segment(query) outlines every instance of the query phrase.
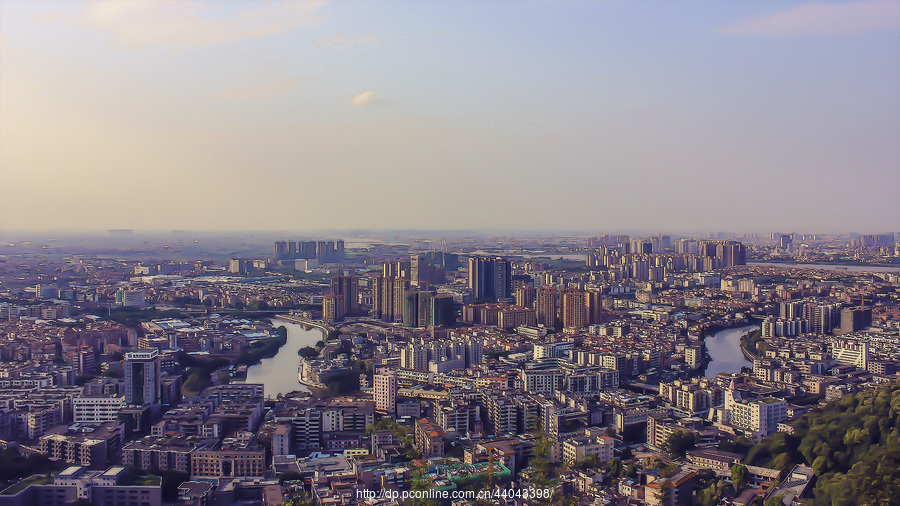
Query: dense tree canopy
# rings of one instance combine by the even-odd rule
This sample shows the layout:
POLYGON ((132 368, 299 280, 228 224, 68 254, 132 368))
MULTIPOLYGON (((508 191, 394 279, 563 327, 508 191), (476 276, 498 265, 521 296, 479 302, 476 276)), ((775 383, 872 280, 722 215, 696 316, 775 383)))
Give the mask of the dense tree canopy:
POLYGON ((752 448, 746 459, 747 463, 786 470, 798 463, 809 465, 815 470, 816 480, 814 492, 815 504, 839 506, 862 504, 892 504, 900 494, 900 383, 892 383, 877 388, 846 396, 820 410, 806 414, 794 424, 794 434, 777 433, 752 448))

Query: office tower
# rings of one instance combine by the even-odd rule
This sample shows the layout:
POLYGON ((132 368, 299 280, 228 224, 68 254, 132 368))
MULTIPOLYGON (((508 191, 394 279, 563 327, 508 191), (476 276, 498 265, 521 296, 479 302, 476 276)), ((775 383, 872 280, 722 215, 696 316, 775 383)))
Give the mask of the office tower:
POLYGON ((602 293, 598 290, 590 290, 585 292, 585 298, 586 322, 588 325, 592 325, 602 323, 602 293))
POLYGON ((841 310, 840 325, 842 334, 858 331, 872 325, 872 312, 871 308, 859 307, 848 307, 841 310))
POLYGON ((431 309, 430 302, 431 297, 435 295, 434 292, 411 292, 406 295, 403 307, 402 317, 404 325, 412 327, 425 327, 429 326, 429 310, 431 309))
POLYGON ((428 327, 450 326, 456 323, 456 316, 454 308, 454 304, 452 295, 446 294, 438 294, 430 297, 429 302, 429 310, 428 327))
POLYGON ((505 299, 511 297, 511 263, 507 260, 499 258, 470 258, 468 262, 468 287, 473 290, 473 295, 476 300, 488 300, 493 301, 505 299))
POLYGON ((417 286, 441 283, 445 282, 445 273, 443 268, 433 266, 425 255, 412 255, 409 264, 409 276, 412 285, 417 286))
POLYGON ((517 306, 528 308, 533 308, 534 306, 536 292, 534 288, 526 285, 518 287, 515 292, 515 302, 517 306))
POLYGON ((378 373, 374 375, 374 396, 376 411, 383 413, 390 414, 395 413, 397 392, 397 376, 395 371, 388 369, 379 369, 378 373))
POLYGON ((551 328, 555 328, 558 323, 558 315, 557 310, 559 294, 557 288, 550 286, 542 286, 537 293, 537 319, 538 323, 551 328))
POLYGON ((276 241, 275 243, 274 256, 275 260, 282 260, 290 258, 290 254, 288 242, 284 241, 276 241))
POLYGON ((331 277, 331 294, 343 296, 342 302, 341 313, 346 316, 353 316, 359 314, 359 292, 358 277, 354 276, 345 276, 337 275, 331 277))
POLYGON ((562 303, 561 310, 564 328, 579 329, 586 326, 586 305, 584 292, 576 289, 565 289, 562 294, 562 303))
POLYGON ((125 395, 125 404, 144 406, 142 405, 156 404, 160 403, 160 395, 161 387, 160 376, 161 372, 159 354, 158 349, 151 349, 144 351, 126 353, 124 362, 126 390, 125 395))
POLYGON ((119 289, 116 293, 116 303, 126 307, 131 306, 143 306, 145 302, 145 298, 146 294, 144 290, 133 290, 119 289))

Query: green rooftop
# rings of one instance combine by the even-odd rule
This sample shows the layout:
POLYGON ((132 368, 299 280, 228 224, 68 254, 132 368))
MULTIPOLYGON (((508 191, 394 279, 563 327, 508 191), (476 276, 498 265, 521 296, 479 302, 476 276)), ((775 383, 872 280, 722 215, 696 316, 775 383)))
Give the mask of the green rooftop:
POLYGON ((36 485, 53 484, 53 478, 54 477, 42 474, 38 474, 25 478, 1 491, 0 490, 0 495, 14 495, 31 485, 36 485))

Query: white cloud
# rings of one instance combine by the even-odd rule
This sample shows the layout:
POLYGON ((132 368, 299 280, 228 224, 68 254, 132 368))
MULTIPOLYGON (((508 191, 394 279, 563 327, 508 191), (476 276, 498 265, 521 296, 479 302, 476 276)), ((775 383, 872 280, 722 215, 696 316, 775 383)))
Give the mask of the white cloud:
POLYGON ((350 103, 355 106, 364 106, 369 104, 373 102, 375 93, 375 90, 369 90, 358 94, 353 97, 350 103))
POLYGON ((76 21, 78 25, 104 31, 110 34, 114 42, 126 48, 137 49, 155 46, 166 46, 178 48, 212 45, 273 35, 317 23, 322 19, 316 13, 324 4, 325 0, 298 0, 274 3, 260 2, 226 15, 214 15, 210 11, 214 4, 206 2, 185 2, 146 0, 115 1, 96 1, 86 6, 76 21))
POLYGON ((839 35, 882 31, 900 28, 900 2, 893 0, 872 0, 866 1, 834 4, 820 3, 810 3, 791 8, 769 16, 751 18, 717 29, 718 33, 741 35, 797 36, 808 35, 839 35))

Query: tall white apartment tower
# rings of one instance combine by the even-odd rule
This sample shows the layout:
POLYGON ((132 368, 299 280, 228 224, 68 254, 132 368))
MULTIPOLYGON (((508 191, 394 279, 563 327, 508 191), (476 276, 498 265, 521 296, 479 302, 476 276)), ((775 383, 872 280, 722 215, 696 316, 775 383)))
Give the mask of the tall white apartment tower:
POLYGON ((374 396, 376 411, 388 414, 395 414, 397 391, 397 377, 395 371, 388 369, 379 369, 374 376, 374 396))
POLYGON ((160 402, 161 390, 160 374, 161 375, 159 352, 156 348, 147 350, 126 353, 124 366, 126 386, 125 399, 126 404, 139 405, 157 404, 160 402))

